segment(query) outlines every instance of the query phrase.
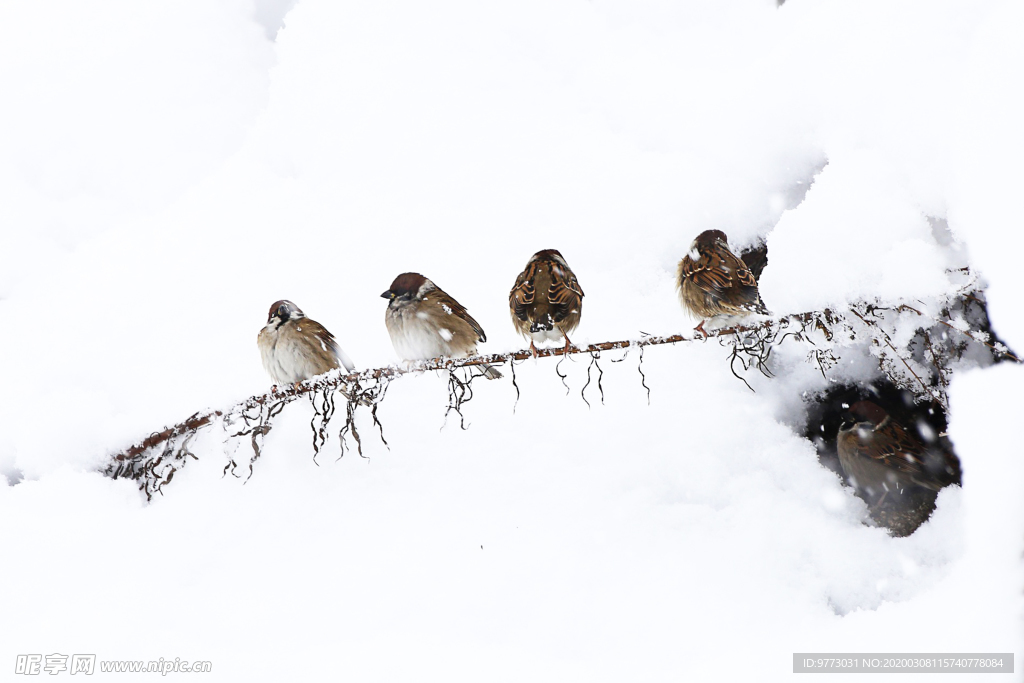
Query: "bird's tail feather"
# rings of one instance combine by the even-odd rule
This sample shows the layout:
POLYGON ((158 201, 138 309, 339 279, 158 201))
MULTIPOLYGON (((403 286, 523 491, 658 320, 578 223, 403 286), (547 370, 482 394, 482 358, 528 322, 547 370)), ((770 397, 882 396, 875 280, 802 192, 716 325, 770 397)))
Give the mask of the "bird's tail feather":
POLYGON ((346 371, 350 373, 355 371, 355 366, 351 360, 340 346, 336 346, 337 358, 346 371))

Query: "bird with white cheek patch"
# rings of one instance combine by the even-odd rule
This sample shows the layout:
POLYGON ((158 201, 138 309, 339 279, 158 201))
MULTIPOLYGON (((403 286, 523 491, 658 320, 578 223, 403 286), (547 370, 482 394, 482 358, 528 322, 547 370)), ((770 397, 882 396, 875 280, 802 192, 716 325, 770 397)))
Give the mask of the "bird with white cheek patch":
POLYGON ((338 344, 333 335, 319 323, 309 318, 291 301, 281 300, 271 306, 266 326, 260 331, 257 342, 265 368, 275 383, 282 385, 297 383, 343 366, 349 373, 355 370, 353 363, 338 344))
MULTIPOLYGON (((425 360, 444 357, 457 358, 477 355, 477 344, 487 341, 482 328, 463 306, 420 273, 404 273, 395 278, 390 288, 380 296, 389 300, 385 318, 386 326, 397 354, 405 361, 425 360)), ((503 376, 496 368, 484 365, 484 373, 490 380, 503 376)))
POLYGON ((576 329, 581 319, 582 301, 584 294, 574 274, 558 250, 547 249, 538 252, 532 256, 510 292, 509 303, 513 324, 520 334, 530 339, 530 350, 537 356, 536 342, 564 340, 564 351, 568 351, 571 344, 568 335, 576 329))

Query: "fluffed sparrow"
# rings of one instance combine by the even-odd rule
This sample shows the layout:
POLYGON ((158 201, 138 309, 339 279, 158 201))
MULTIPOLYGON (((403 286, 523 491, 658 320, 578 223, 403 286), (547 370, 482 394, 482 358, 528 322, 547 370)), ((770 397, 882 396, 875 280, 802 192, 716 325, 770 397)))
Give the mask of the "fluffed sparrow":
POLYGON ((580 322, 583 293, 574 274, 558 250, 548 249, 538 252, 532 256, 510 292, 509 303, 513 324, 520 334, 531 339, 530 349, 536 356, 535 342, 564 340, 567 352, 571 343, 567 334, 574 331, 580 322))
POLYGON ((702 320, 694 330, 705 334, 704 325, 708 319, 717 317, 738 318, 754 313, 769 314, 759 296, 756 279, 745 263, 730 250, 726 235, 720 230, 707 230, 696 237, 687 253, 679 263, 677 273, 677 286, 682 306, 695 317, 702 320))
POLYGON ((842 468, 855 487, 880 504, 894 490, 899 494, 916 487, 937 491, 947 485, 960 482, 961 476, 959 462, 945 437, 929 435, 928 443, 896 421, 885 409, 872 401, 860 401, 849 407, 849 418, 840 427, 837 438, 838 455, 842 468))
MULTIPOLYGON (((405 361, 423 360, 443 357, 458 358, 476 355, 478 342, 486 342, 486 336, 482 328, 463 306, 420 273, 404 273, 395 278, 390 288, 380 295, 389 300, 385 318, 386 326, 397 354, 405 361)), ((503 376, 496 368, 484 365, 484 373, 490 380, 503 376)))
POLYGON ((319 323, 309 318, 291 301, 281 300, 271 306, 266 326, 259 333, 257 343, 261 353, 263 365, 276 384, 284 385, 297 383, 342 366, 349 372, 354 371, 354 365, 338 344, 333 335, 319 323))

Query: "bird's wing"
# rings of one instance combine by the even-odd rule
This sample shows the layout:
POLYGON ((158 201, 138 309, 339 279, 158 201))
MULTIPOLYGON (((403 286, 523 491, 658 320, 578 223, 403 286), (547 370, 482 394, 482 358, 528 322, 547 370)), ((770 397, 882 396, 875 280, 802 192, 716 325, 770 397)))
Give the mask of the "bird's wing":
POLYGON ((349 372, 355 371, 354 365, 351 360, 340 346, 332 333, 319 323, 306 317, 300 322, 301 326, 311 333, 302 341, 307 344, 319 346, 321 350, 329 352, 336 360, 338 365, 342 366, 349 372))
POLYGON ((549 262, 550 272, 550 283, 548 293, 549 302, 555 322, 560 322, 574 311, 579 311, 584 294, 571 270, 563 267, 559 264, 554 262, 549 262))
POLYGON ((481 326, 468 312, 464 307, 448 294, 438 288, 423 298, 425 302, 431 297, 435 297, 445 311, 460 318, 467 323, 478 337, 478 341, 482 342, 486 342, 486 336, 481 326))
POLYGON ((701 249, 696 260, 687 255, 682 259, 682 274, 703 291, 721 300, 725 300, 736 307, 761 313, 767 313, 759 297, 756 279, 743 261, 732 253, 726 245, 719 243, 708 249, 701 249))
POLYGON ((733 279, 732 273, 724 268, 717 250, 702 250, 697 254, 698 258, 694 259, 688 254, 683 258, 682 267, 684 277, 688 279, 700 289, 714 295, 720 295, 732 287, 733 279))
POLYGON ((924 460, 925 450, 924 444, 906 432, 902 426, 892 420, 887 420, 880 425, 871 430, 871 438, 864 440, 864 454, 874 460, 882 463, 892 469, 914 476, 925 474, 924 460))
POLYGON ((512 315, 523 322, 528 320, 527 308, 534 303, 536 294, 535 281, 537 262, 531 261, 517 279, 515 285, 510 292, 509 299, 509 304, 512 315))

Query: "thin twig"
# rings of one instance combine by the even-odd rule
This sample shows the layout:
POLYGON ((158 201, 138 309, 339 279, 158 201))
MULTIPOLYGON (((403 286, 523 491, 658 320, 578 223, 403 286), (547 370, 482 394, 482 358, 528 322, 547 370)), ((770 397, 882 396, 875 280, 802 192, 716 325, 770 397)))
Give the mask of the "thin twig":
POLYGON ((902 362, 907 369, 921 385, 925 394, 931 395, 931 389, 911 367, 891 342, 889 335, 874 321, 869 321, 854 308, 852 306, 849 310, 860 319, 868 326, 877 329, 882 335, 886 344, 892 351, 902 362))
MULTIPOLYGON (((1024 362, 1005 347, 1001 348, 986 341, 977 338, 968 331, 962 330, 947 321, 928 315, 906 304, 902 304, 898 309, 911 311, 922 317, 926 318, 957 332, 967 337, 972 340, 982 344, 989 348, 996 353, 1009 358, 1019 363, 1024 362)), ((981 301, 974 297, 968 297, 977 301, 981 301)))

